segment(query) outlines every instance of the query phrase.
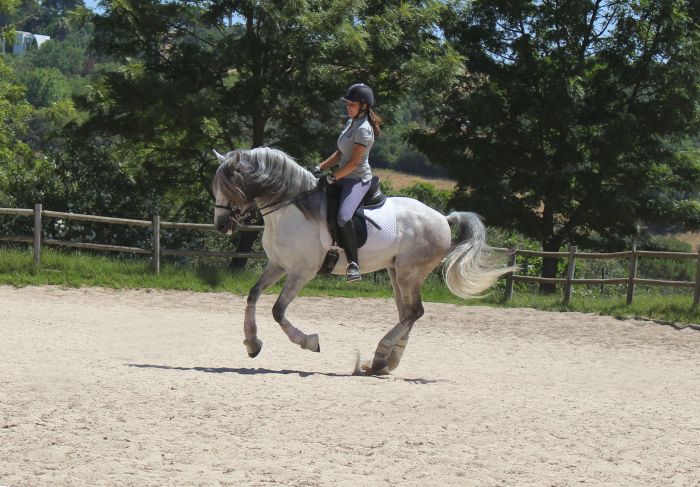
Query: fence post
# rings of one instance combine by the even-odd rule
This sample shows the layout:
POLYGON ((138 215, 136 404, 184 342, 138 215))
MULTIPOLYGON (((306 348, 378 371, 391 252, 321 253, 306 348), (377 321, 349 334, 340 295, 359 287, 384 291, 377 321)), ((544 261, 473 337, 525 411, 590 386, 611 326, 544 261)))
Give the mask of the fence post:
POLYGON ((698 255, 696 258, 696 273, 695 288, 693 302, 693 307, 696 307, 700 302, 700 247, 698 251, 698 255))
POLYGON ((41 261, 41 249, 42 227, 42 203, 36 203, 34 210, 34 241, 33 245, 34 261, 35 266, 39 266, 41 261))
POLYGON ((152 261, 151 265, 152 269, 155 274, 160 274, 160 218, 157 214, 153 216, 152 231, 152 261))
POLYGON ((568 305, 570 303, 572 292, 572 281, 574 277, 575 267, 575 254, 577 250, 577 246, 570 246, 569 249, 568 263, 567 268, 566 281, 564 291, 564 304, 568 305))
MULTIPOLYGON (((512 298, 513 290, 514 279, 513 277, 515 273, 511 272, 506 275, 506 282, 504 296, 504 300, 508 301, 512 298)), ((508 261, 507 266, 511 267, 515 265, 518 248, 517 246, 510 249, 510 252, 508 257, 508 261)))
POLYGON ((629 278, 627 288, 627 299, 626 301, 627 305, 632 304, 634 292, 636 275, 637 273, 637 266, 638 256, 637 254, 636 243, 632 248, 630 259, 629 272, 629 278))

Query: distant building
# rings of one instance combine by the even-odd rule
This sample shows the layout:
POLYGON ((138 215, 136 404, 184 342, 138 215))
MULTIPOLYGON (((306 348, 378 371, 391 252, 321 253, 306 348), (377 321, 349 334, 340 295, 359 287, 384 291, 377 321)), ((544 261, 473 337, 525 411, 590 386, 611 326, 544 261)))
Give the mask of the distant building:
POLYGON ((15 31, 15 39, 14 43, 10 45, 6 45, 4 38, 0 40, 0 53, 11 53, 15 55, 21 55, 33 48, 39 48, 46 41, 50 40, 50 36, 37 34, 21 31, 15 31))

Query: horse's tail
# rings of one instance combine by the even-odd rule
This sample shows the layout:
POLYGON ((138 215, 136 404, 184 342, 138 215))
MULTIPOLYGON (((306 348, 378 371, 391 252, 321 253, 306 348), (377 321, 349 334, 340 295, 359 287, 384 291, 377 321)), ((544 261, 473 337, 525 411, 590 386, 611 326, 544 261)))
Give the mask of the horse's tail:
POLYGON ((456 240, 457 244, 445 259, 443 270, 444 279, 450 291, 455 295, 466 299, 474 297, 494 284, 500 276, 515 271, 517 267, 509 267, 504 265, 501 258, 494 254, 493 249, 486 242, 486 229, 479 215, 469 212, 454 212, 446 217, 449 225, 456 225, 456 240))

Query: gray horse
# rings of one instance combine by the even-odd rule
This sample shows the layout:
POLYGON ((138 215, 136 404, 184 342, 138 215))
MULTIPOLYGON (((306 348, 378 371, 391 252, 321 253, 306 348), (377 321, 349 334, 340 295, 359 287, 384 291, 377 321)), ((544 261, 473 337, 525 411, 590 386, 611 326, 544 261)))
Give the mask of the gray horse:
MULTIPOLYGON (((262 243, 269 260, 261 276, 248 295, 244 322, 245 344, 249 357, 257 357, 263 344, 257 337, 256 304, 263 291, 287 274, 283 289, 272 309, 273 316, 292 342, 308 350, 320 352, 318 334, 307 335, 293 326, 285 315, 286 309, 307 282, 316 276, 332 243, 326 225, 326 208, 325 193, 319 190, 317 178, 283 152, 268 148, 259 148, 251 150, 236 150, 223 155, 216 153, 220 165, 213 180, 212 188, 216 201, 214 223, 217 230, 224 233, 235 231, 240 224, 240 216, 256 206, 263 212, 265 226, 262 243)), ((422 284, 431 272, 444 260, 443 271, 446 284, 452 293, 463 298, 473 297, 490 287, 498 277, 514 270, 501 264, 485 241, 485 227, 475 213, 455 212, 445 216, 418 201, 408 198, 389 198, 382 214, 371 215, 389 222, 382 235, 371 237, 359 251, 359 260, 365 273, 388 268, 400 321, 379 341, 372 363, 362 366, 367 374, 386 374, 398 366, 406 347, 413 324, 424 314, 420 292, 422 284), (455 225, 459 244, 452 248, 451 225, 455 225)), ((346 260, 341 255, 333 274, 344 274, 346 260)))

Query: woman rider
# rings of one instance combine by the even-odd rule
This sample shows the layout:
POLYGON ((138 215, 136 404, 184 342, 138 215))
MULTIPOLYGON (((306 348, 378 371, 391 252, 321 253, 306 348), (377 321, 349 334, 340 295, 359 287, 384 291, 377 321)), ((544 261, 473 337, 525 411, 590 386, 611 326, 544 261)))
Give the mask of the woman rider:
POLYGON ((338 149, 319 166, 320 171, 326 170, 337 165, 338 169, 332 176, 328 176, 328 182, 340 186, 341 192, 339 210, 337 220, 341 230, 341 234, 348 263, 346 270, 346 282, 353 282, 361 279, 358 257, 357 240, 352 217, 369 189, 372 176, 368 158, 375 137, 380 135, 381 119, 373 112, 374 98, 372 89, 364 83, 350 85, 343 98, 349 118, 340 135, 337 143, 338 149))

